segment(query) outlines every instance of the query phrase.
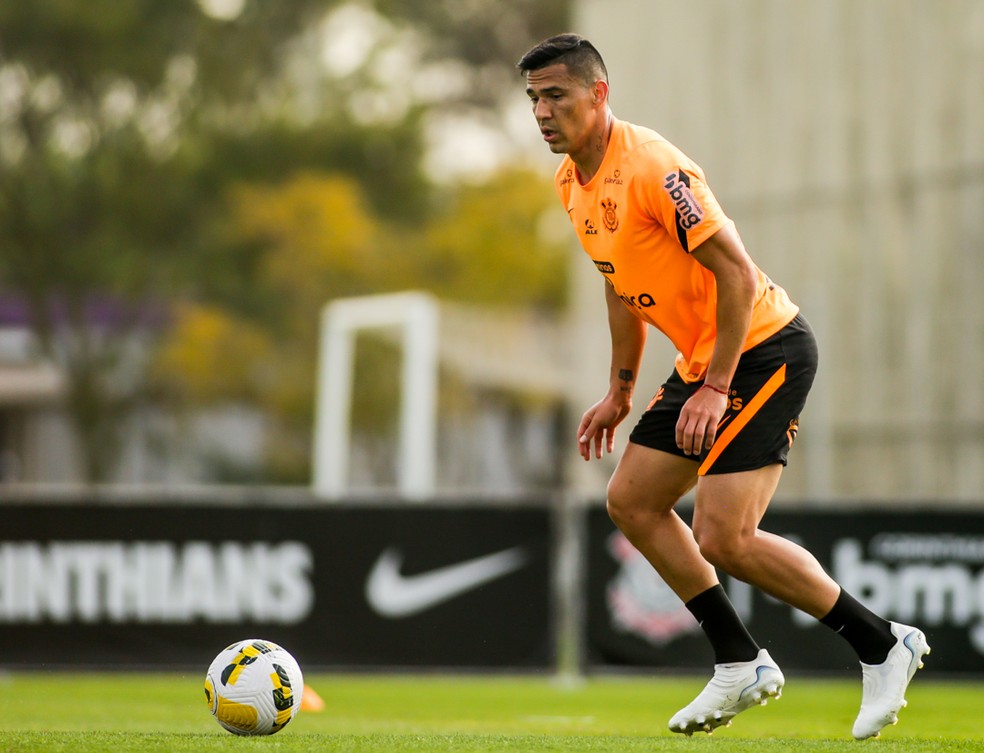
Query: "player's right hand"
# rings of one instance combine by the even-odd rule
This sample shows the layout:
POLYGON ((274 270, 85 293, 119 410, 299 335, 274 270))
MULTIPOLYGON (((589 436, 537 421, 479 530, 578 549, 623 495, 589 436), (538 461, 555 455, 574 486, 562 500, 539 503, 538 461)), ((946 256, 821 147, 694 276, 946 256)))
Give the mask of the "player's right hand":
POLYGON ((631 402, 615 399, 611 395, 607 396, 587 410, 582 417, 578 429, 578 450, 583 459, 587 461, 591 459, 593 449, 594 456, 599 459, 602 457, 602 446, 610 455, 614 450, 615 430, 619 423, 627 416, 631 409, 631 402))

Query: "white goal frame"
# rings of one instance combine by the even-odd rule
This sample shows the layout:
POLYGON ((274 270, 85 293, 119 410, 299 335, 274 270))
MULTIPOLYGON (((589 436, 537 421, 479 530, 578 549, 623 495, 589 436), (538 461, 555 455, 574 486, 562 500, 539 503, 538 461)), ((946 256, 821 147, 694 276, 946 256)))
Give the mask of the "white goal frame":
POLYGON ((312 479, 313 492, 318 496, 335 499, 350 493, 349 472, 352 438, 352 383, 356 335, 362 330, 397 327, 402 329, 401 343, 403 353, 397 470, 398 492, 408 499, 421 499, 432 496, 435 490, 436 418, 438 375, 438 303, 432 296, 418 291, 334 300, 325 306, 321 313, 319 359, 317 377, 312 479))

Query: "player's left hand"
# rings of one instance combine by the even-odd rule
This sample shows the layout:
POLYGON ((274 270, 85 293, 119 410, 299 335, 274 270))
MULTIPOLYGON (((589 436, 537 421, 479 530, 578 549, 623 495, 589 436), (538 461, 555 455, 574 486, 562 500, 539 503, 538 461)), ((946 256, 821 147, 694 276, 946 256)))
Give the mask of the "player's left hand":
POLYGON ((701 388, 696 391, 684 405, 679 416, 675 433, 677 446, 687 455, 699 455, 703 448, 710 449, 715 439, 718 426, 729 404, 728 396, 714 390, 701 388))

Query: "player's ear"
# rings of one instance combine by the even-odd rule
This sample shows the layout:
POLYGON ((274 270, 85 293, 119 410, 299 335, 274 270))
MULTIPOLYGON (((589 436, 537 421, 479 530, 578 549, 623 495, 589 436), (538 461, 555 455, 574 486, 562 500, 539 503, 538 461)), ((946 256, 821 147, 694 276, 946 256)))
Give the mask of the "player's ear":
POLYGON ((606 103, 609 93, 609 84, 605 81, 600 79, 594 82, 592 93, 592 98, 595 105, 606 103))

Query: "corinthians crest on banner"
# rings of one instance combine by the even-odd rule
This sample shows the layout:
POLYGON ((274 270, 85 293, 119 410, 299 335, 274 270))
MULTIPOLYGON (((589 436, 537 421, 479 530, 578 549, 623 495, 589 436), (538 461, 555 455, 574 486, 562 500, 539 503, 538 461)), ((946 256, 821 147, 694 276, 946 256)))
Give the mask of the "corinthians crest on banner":
POLYGON ((662 646, 681 636, 700 630, 698 623, 669 586, 664 582, 640 553, 620 532, 616 531, 608 537, 607 546, 609 552, 620 568, 607 586, 606 599, 612 627, 619 631, 633 634, 656 646, 662 646))
MULTIPOLYGON (((774 510, 765 515, 762 528, 803 544, 842 587, 885 618, 922 627, 930 642, 949 647, 933 660, 930 671, 984 674, 984 518, 977 512, 936 507, 886 513, 854 507, 837 510, 774 510)), ((586 652, 589 665, 706 669, 714 659, 709 643, 685 607, 638 552, 615 529, 603 506, 589 511, 586 619, 586 652)), ((787 669, 857 672, 857 658, 847 643, 813 618, 721 572, 721 584, 756 641, 787 669)), ((688 522, 693 510, 681 505, 680 517, 688 522)))

